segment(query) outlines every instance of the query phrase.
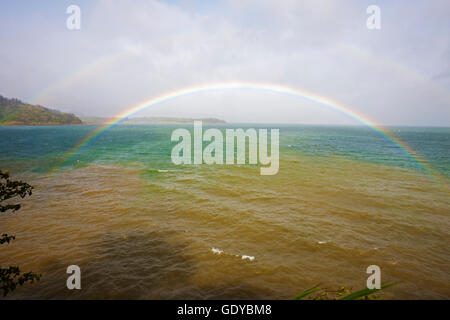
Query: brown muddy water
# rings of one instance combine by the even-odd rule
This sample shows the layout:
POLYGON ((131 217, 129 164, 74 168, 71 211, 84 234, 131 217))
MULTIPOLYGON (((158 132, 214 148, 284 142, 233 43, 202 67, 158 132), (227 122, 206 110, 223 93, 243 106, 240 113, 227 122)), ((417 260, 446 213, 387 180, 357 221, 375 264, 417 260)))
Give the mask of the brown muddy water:
POLYGON ((399 299, 450 299, 449 196, 425 175, 412 170, 339 158, 296 157, 284 155, 278 175, 260 176, 259 168, 246 166, 215 166, 181 167, 175 170, 147 169, 138 164, 124 165, 92 165, 81 168, 65 169, 53 174, 24 174, 19 176, 35 186, 34 195, 24 201, 21 211, 0 215, 1 232, 16 235, 17 239, 0 250, 1 265, 19 265, 22 270, 42 273, 41 282, 17 289, 9 298, 73 299, 77 298, 170 299, 260 299, 289 299, 299 292, 318 284, 331 289, 344 286, 357 290, 365 287, 367 277, 366 268, 373 264, 380 266, 382 282, 401 281, 398 285, 385 291, 381 297, 399 299), (82 289, 70 291, 66 287, 66 267, 74 264, 80 266, 82 289))

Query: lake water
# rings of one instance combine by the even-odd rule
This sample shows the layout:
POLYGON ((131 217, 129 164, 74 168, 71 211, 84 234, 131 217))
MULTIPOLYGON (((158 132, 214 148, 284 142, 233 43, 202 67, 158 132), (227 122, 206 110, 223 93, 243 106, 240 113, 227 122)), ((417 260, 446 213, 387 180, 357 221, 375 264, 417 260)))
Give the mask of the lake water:
POLYGON ((275 176, 260 176, 258 165, 221 165, 177 166, 171 163, 171 132, 179 126, 163 125, 119 125, 103 133, 68 159, 66 153, 97 127, 92 125, 84 126, 0 127, 0 168, 9 170, 13 178, 23 179, 35 187, 33 195, 25 200, 20 211, 0 215, 0 233, 16 234, 17 240, 0 248, 0 266, 19 265, 23 270, 43 273, 39 284, 21 287, 10 298, 122 298, 126 299, 213 298, 260 298, 289 299, 297 293, 318 284, 331 289, 344 286, 357 290, 365 287, 367 266, 375 264, 381 267, 382 282, 401 281, 383 293, 384 298, 408 299, 427 298, 450 299, 450 253, 449 244, 450 128, 390 128, 391 132, 401 139, 426 161, 433 175, 396 145, 365 127, 270 125, 231 125, 226 127, 280 128, 280 169, 275 176), (82 290, 69 291, 66 287, 66 267, 73 264, 79 265, 82 272, 82 290))

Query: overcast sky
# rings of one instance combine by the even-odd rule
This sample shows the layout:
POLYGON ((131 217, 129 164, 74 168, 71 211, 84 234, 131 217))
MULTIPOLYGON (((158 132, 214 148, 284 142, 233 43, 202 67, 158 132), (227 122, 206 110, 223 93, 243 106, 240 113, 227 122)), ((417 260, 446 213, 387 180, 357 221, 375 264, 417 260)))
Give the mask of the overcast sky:
MULTIPOLYGON (((0 94, 83 116, 113 116, 138 103, 157 95, 191 86, 234 81, 268 83, 302 89, 339 102, 382 125, 450 125, 450 0, 401 1, 271 0, 237 0, 211 1, 191 0, 153 1, 147 0, 115 1, 0 1, 0 94), (71 31, 66 28, 67 8, 71 3, 81 7, 81 30, 71 31), (381 8, 381 30, 368 30, 366 8, 373 3, 381 8)), ((198 94, 174 100, 143 111, 138 116, 216 117, 235 122, 356 124, 348 116, 302 99, 267 92, 242 90, 229 90, 198 94)))

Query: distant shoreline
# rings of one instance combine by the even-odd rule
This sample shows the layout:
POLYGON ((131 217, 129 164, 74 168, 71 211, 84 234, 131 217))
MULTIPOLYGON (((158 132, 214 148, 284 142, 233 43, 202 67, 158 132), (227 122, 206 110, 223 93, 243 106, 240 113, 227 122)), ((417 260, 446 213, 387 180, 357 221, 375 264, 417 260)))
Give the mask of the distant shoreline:
POLYGON ((160 117, 152 117, 132 118, 128 119, 128 118, 123 119, 119 118, 87 117, 80 117, 84 124, 99 124, 104 125, 119 122, 122 124, 191 124, 195 121, 201 121, 205 124, 227 124, 227 122, 223 120, 215 118, 194 118, 160 117))

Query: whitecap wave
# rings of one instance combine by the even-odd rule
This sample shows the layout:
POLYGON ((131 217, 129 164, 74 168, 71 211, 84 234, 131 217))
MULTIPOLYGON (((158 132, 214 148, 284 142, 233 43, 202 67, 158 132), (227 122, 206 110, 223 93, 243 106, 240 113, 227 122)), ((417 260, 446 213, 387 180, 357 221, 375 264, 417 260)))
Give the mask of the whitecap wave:
POLYGON ((242 259, 244 260, 247 259, 251 261, 252 261, 256 258, 254 256, 242 255, 242 259))
POLYGON ((216 248, 211 248, 211 250, 213 253, 214 254, 219 254, 217 255, 223 254, 236 257, 241 259, 244 260, 254 261, 255 259, 255 257, 254 256, 246 255, 242 255, 227 253, 220 249, 216 248))

